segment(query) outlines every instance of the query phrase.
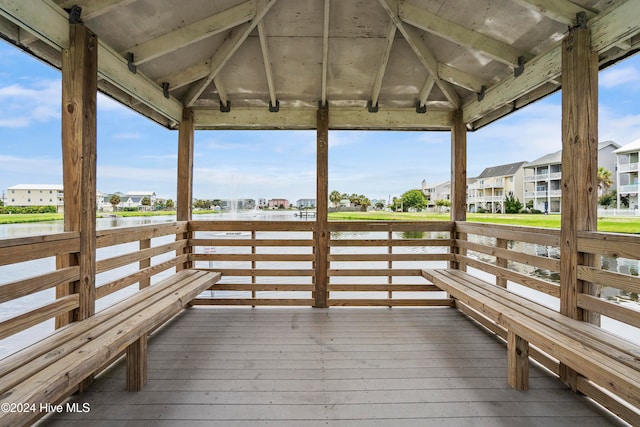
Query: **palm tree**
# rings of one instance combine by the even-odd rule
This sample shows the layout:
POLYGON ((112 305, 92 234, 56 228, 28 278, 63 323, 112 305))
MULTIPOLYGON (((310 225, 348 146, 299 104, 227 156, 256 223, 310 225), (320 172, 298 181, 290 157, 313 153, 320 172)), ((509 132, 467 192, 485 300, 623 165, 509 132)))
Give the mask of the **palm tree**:
POLYGON ((335 190, 330 193, 329 198, 330 202, 334 204, 332 205, 335 207, 337 207, 341 199, 341 193, 335 190))
POLYGON ((112 196, 111 194, 109 201, 112 205, 114 213, 117 209, 117 205, 121 203, 121 199, 119 195, 117 194, 113 194, 112 196))
POLYGON ((601 195, 607 192, 609 188, 613 185, 613 180, 611 171, 610 171, 603 167, 599 167, 597 174, 599 194, 601 195))

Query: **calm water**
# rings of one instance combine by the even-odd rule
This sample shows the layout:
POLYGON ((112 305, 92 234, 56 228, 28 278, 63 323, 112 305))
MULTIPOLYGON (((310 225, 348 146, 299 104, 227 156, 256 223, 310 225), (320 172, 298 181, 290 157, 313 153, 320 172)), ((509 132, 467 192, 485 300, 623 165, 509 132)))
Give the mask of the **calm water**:
MULTIPOLYGON (((50 320, 13 336, 0 341, 0 359, 29 344, 37 341, 54 330, 54 320, 50 320)), ((55 258, 50 258, 18 264, 0 267, 0 284, 33 276, 35 272, 51 271, 55 269, 55 258)), ((53 301, 56 293, 51 289, 16 300, 0 304, 0 321, 38 306, 53 301)), ((12 238, 29 235, 49 234, 63 231, 62 221, 43 223, 0 225, 0 239, 12 238)), ((290 220, 305 221, 294 216, 294 212, 270 212, 252 211, 229 214, 203 215, 194 215, 195 220, 290 220)), ((174 217, 138 217, 97 219, 97 229, 133 226, 176 221, 174 217)), ((607 318, 603 318, 602 327, 636 342, 640 343, 640 330, 607 318)), ((558 310, 559 300, 510 282, 509 288, 514 291, 537 301, 558 310)), ((137 265, 130 265, 97 275, 96 281, 99 285, 137 271, 137 265)), ((95 307, 99 310, 137 292, 137 284, 113 294, 98 301, 95 307)), ((123 253, 135 251, 138 246, 137 242, 97 250, 98 259, 108 258, 123 253)), ((387 277, 373 278, 337 277, 332 279, 332 283, 340 283, 340 279, 346 283, 386 283, 387 277)), ((363 239, 386 238, 387 232, 382 233, 341 233, 333 238, 363 239)), ((299 253, 300 250, 310 253, 311 248, 282 247, 284 248, 258 248, 258 252, 299 253)), ((394 253, 417 251, 435 253, 447 248, 394 247, 394 253)), ((312 283, 310 278, 258 278, 266 282, 272 280, 281 283, 289 280, 293 283, 312 283)), ((530 246, 523 249, 530 253, 535 252, 543 256, 556 256, 552 253, 541 253, 550 249, 530 246)), ((522 265, 521 272, 544 277, 548 272, 541 272, 522 265)), ((362 268, 362 264, 333 263, 332 268, 362 268)), ((394 262, 395 268, 414 268, 418 265, 414 262, 394 262)), ((417 263, 422 268, 445 267, 444 263, 424 263, 417 263)), ((401 278, 402 283, 423 283, 422 279, 415 277, 401 278)), ((334 253, 355 253, 357 248, 334 248, 334 253)), ((154 245, 172 241, 173 235, 154 239, 154 245)), ((387 261, 367 264, 369 268, 387 268, 387 261)), ((154 263, 173 257, 172 253, 153 258, 154 263)), ((171 274, 170 270, 154 277, 154 283, 171 274)), ((292 293, 291 298, 309 298, 308 293, 292 293)), ((201 237, 211 237, 220 238, 224 236, 213 233, 202 233, 201 237)), ((386 254, 387 248, 369 248, 368 253, 376 251, 386 254)), ((485 276, 488 281, 493 281, 492 277, 482 272, 477 272, 481 276, 485 276)), ((247 236, 229 235, 229 238, 250 238, 247 232, 247 236)), ((420 295, 413 296, 406 293, 398 293, 404 297, 423 297, 420 295)), ((301 232, 299 238, 309 238, 309 233, 301 232)), ((268 266, 263 264, 259 267, 272 268, 281 268, 282 266, 268 266)), ((270 233, 268 238, 278 238, 278 233, 270 233)), ((217 250, 237 250, 237 248, 224 247, 217 250)), ((311 268, 311 263, 299 266, 301 268, 311 268)), ((383 294, 379 293, 366 296, 376 298, 383 294)), ((333 295, 338 298, 354 296, 350 295, 333 295)), ((209 267, 207 262, 198 264, 202 267, 209 267)), ((216 263, 218 267, 235 267, 216 263)), ((400 232, 395 238, 404 238, 400 232)), ((637 268, 637 265, 621 268, 637 268)), ((227 282, 232 282, 234 278, 228 278, 227 282)), ((238 281, 247 280, 238 277, 238 281)), ((236 266, 241 269, 247 266, 236 266)), ((244 298, 248 295, 237 295, 244 298)), ((286 238, 293 237, 289 233, 286 238)))

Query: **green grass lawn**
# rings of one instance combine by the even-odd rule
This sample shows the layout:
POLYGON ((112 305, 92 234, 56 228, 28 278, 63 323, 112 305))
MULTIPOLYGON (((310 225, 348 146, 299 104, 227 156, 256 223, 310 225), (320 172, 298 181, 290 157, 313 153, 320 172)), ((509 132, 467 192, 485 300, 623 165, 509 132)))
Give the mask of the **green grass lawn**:
MULTIPOLYGON (((560 215, 502 214, 483 214, 467 213, 468 222, 479 222, 549 228, 560 228, 560 215)), ((394 221, 449 221, 449 213, 411 213, 381 212, 375 211, 373 212, 338 212, 329 214, 329 220, 394 221)), ((634 234, 640 234, 640 217, 599 217, 598 222, 598 231, 634 234)), ((63 220, 63 213, 50 213, 46 214, 0 214, 0 224, 7 224, 63 220)), ((116 212, 115 215, 124 217, 141 216, 176 215, 175 211, 158 211, 156 212, 116 212)), ((195 210, 193 215, 217 213, 213 211, 195 210)))
MULTIPOLYGON (((560 228, 561 215, 507 214, 483 214, 467 213, 468 222, 478 222, 550 228, 560 228)), ((329 220, 351 220, 418 221, 449 221, 449 213, 413 213, 375 212, 337 212, 329 214, 329 220)), ((599 217, 598 222, 598 231, 636 234, 640 234, 640 218, 632 217, 599 217)))

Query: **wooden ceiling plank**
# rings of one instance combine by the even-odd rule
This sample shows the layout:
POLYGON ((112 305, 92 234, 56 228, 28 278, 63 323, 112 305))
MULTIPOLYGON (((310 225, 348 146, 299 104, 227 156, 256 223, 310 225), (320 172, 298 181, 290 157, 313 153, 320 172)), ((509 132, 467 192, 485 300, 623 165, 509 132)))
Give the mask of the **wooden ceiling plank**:
POLYGON ((388 31, 385 46, 382 57, 377 70, 371 96, 370 98, 372 106, 376 106, 377 104, 382 85, 382 83, 389 60, 390 55, 397 28, 392 19, 388 31))
POLYGON ((413 26, 468 48, 482 52, 493 59, 510 66, 517 67, 519 56, 524 57, 525 61, 532 58, 531 54, 519 50, 506 43, 448 20, 439 17, 411 4, 402 1, 399 5, 399 16, 402 21, 413 26))
POLYGON ((434 78, 435 82, 449 101, 455 108, 459 107, 461 102, 459 96, 450 83, 442 80, 438 77, 438 63, 415 28, 405 25, 398 15, 399 5, 399 0, 378 0, 402 34, 414 52, 429 74, 434 78))
POLYGON ((321 106, 327 106, 327 95, 328 73, 328 62, 329 40, 329 31, 330 9, 330 0, 325 0, 324 6, 323 29, 323 43, 322 64, 321 87, 321 106))
POLYGON ((57 0, 58 5, 63 8, 70 8, 74 5, 78 5, 82 8, 82 12, 81 16, 83 20, 89 20, 98 17, 115 9, 127 5, 137 0, 65 0, 61 1, 57 0))
POLYGON ((136 66, 185 47, 191 44, 225 31, 251 20, 256 16, 256 0, 250 0, 206 18, 144 42, 119 52, 124 58, 128 52, 134 53, 134 61, 136 66))
POLYGON ((193 84, 189 89, 183 100, 183 104, 187 107, 191 107, 214 78, 238 49, 277 0, 261 0, 258 4, 255 18, 250 23, 244 24, 234 28, 231 32, 231 36, 224 41, 222 45, 211 59, 210 66, 211 70, 209 75, 205 78, 193 84))
POLYGON ((511 0, 528 9, 541 14, 546 17, 569 26, 575 25, 576 15, 581 12, 585 12, 587 19, 591 19, 596 16, 596 13, 584 8, 569 1, 547 0, 511 0))
POLYGON ((277 103, 277 99, 275 91, 275 86, 273 76, 271 60, 264 25, 261 21, 258 25, 258 31, 265 70, 270 98, 271 104, 275 107, 277 103))
MULTIPOLYGON (((529 61, 526 66, 522 75, 516 78, 512 75, 488 89, 482 101, 472 99, 464 105, 464 123, 471 123, 483 116, 521 97, 548 82, 557 80, 561 74, 561 44, 557 43, 553 48, 529 61)), ((592 30, 592 50, 602 53, 611 47, 640 33, 640 10, 637 6, 637 0, 631 0, 617 5, 596 16, 587 23, 592 30)))
MULTIPOLYGON (((98 77, 103 79, 135 98, 170 120, 179 121, 182 114, 183 105, 174 98, 165 98, 161 87, 141 73, 134 74, 129 71, 125 59, 99 39, 98 44, 98 77)), ((38 38, 58 50, 66 49, 69 45, 69 33, 68 14, 51 0, 0 0, 0 14, 24 29, 38 36, 38 38)))

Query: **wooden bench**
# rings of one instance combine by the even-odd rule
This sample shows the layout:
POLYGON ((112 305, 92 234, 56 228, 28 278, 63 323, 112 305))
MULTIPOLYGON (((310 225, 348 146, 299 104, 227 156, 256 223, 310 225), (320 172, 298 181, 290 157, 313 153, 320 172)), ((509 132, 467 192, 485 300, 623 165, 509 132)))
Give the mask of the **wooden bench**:
MULTIPOLYGON (((607 390, 637 407, 640 405, 640 346, 615 336, 594 325, 566 317, 553 310, 462 271, 450 269, 423 270, 423 276, 439 288, 447 292, 454 298, 507 330, 508 384, 517 389, 524 390, 528 388, 529 344, 557 360, 586 379, 607 390)), ((569 384, 576 391, 576 384, 569 384)))
POLYGON ((146 359, 147 337, 150 332, 171 318, 197 296, 221 279, 221 273, 193 270, 183 270, 157 284, 143 289, 131 297, 115 304, 82 321, 65 326, 43 340, 0 361, 0 403, 12 405, 34 405, 30 407, 15 407, 24 411, 0 411, 0 425, 25 425, 42 416, 41 405, 56 404, 77 390, 95 373, 109 364, 126 351, 127 389, 132 391, 141 390, 146 382, 146 359))

